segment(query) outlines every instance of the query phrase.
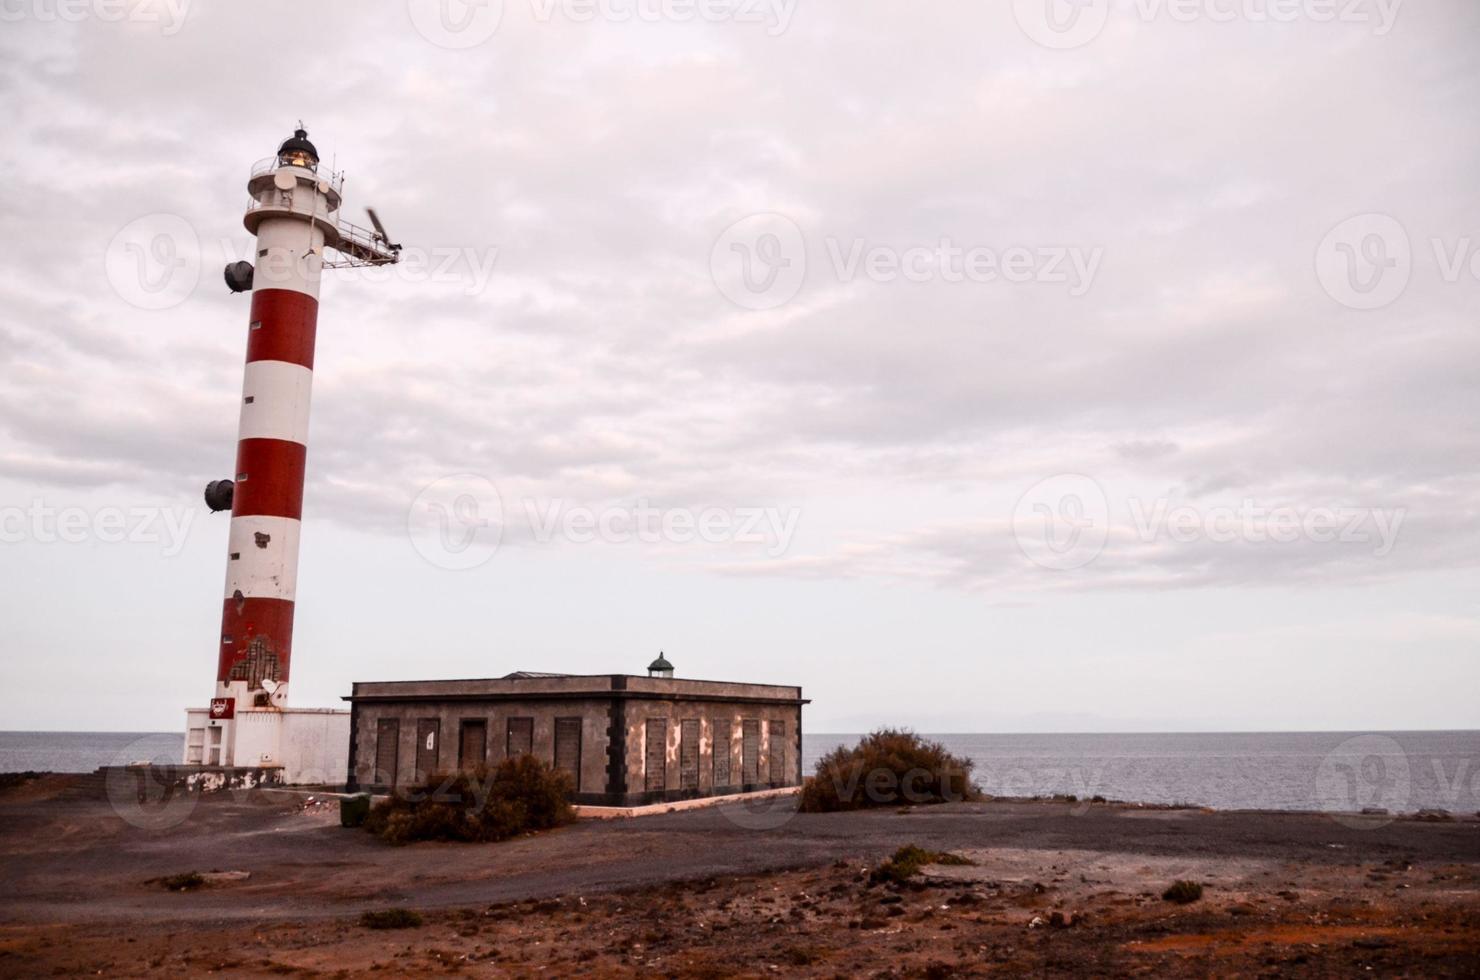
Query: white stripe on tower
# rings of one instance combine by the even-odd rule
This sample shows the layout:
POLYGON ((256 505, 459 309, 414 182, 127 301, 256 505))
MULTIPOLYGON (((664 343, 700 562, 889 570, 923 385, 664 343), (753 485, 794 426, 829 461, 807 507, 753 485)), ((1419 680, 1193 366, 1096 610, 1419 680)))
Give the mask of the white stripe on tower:
POLYGON ((248 361, 245 368, 242 402, 239 426, 239 438, 269 438, 307 444, 312 378, 312 369, 301 365, 277 360, 248 361))

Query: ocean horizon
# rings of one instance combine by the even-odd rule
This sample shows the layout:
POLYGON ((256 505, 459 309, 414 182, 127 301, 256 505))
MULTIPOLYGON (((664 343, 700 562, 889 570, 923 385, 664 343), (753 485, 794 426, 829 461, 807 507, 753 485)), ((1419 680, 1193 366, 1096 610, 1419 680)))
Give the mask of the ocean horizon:
MULTIPOLYGON (((1154 804, 1182 804, 1224 809, 1270 809, 1344 811, 1378 808, 1396 813, 1432 809, 1471 813, 1480 809, 1480 730, 1374 731, 1335 732, 923 733, 974 764, 973 778, 986 794, 1004 797, 1072 796, 1154 804)), ((102 766, 144 761, 173 764, 182 757, 184 735, 178 732, 0 731, 0 772, 43 771, 84 774, 102 766)), ((856 733, 803 733, 803 772, 810 775, 821 756, 862 736, 856 733)))

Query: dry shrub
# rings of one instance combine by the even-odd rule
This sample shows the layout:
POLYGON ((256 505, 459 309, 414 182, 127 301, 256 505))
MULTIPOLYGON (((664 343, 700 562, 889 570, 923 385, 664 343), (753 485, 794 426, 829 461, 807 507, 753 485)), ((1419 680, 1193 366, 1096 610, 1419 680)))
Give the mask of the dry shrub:
POLYGON ((1188 880, 1177 880, 1163 892, 1162 899, 1179 904, 1188 904, 1199 900, 1203 894, 1203 887, 1200 883, 1188 880))
POLYGON ((840 747, 818 761, 815 772, 803 785, 800 808, 804 812, 828 812, 866 807, 949 802, 978 798, 979 792, 970 780, 974 762, 951 755, 942 744, 906 730, 884 728, 865 736, 852 748, 840 747))
POLYGON ((871 874, 871 881, 900 884, 919 873, 920 869, 929 864, 946 865, 972 865, 976 862, 954 853, 929 851, 911 844, 899 848, 892 857, 879 865, 871 874))
POLYGON ((528 754, 504 761, 493 770, 483 765, 469 772, 436 773, 425 782, 375 804, 364 824, 370 832, 395 845, 424 840, 479 842, 499 841, 528 832, 551 829, 575 820, 569 800, 572 789, 570 777, 528 754))
POLYGON ((367 911, 361 914, 360 922, 365 928, 380 930, 418 928, 423 924, 422 916, 413 910, 398 908, 391 908, 383 910, 367 911))

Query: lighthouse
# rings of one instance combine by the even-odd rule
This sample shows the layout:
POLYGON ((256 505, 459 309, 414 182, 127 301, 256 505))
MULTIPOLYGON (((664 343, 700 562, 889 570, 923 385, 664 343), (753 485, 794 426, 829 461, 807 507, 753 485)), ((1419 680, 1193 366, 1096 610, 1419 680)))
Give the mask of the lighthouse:
POLYGON ((234 472, 207 485, 204 498, 211 511, 231 511, 214 692, 209 708, 187 711, 186 764, 272 770, 272 782, 341 782, 348 752, 348 717, 340 710, 289 707, 293 634, 317 321, 323 268, 394 264, 401 247, 389 241, 376 214, 369 211, 374 230, 362 228, 341 219, 343 174, 321 170, 319 153, 301 124, 274 155, 253 165, 247 183, 249 199, 243 225, 255 237, 254 260, 231 263, 224 272, 227 288, 250 295, 234 472))

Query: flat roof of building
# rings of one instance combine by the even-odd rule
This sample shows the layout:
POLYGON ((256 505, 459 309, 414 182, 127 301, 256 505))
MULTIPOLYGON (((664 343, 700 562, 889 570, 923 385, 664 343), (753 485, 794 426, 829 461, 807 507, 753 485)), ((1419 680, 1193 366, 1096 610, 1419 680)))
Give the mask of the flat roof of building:
POLYGON ((354 702, 458 700, 475 701, 517 700, 534 698, 579 699, 643 698, 781 703, 810 703, 801 696, 800 686, 618 674, 580 675, 525 671, 517 671, 495 678, 354 682, 351 693, 343 700, 354 702))

